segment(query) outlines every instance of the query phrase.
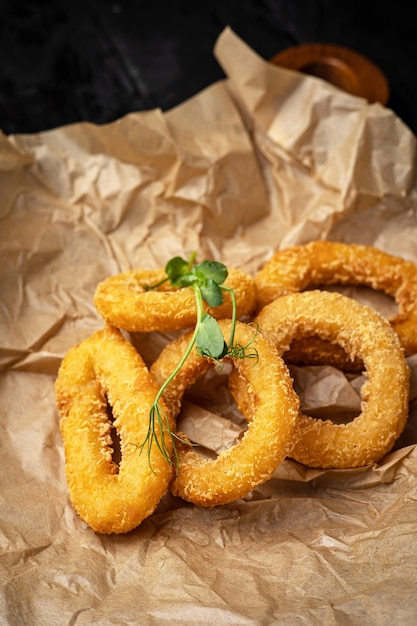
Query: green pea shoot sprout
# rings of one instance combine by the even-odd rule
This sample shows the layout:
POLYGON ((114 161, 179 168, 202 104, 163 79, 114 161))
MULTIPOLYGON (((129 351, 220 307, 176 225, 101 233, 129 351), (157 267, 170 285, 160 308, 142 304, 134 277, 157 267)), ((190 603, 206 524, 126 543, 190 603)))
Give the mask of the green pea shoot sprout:
POLYGON ((166 282, 177 288, 191 288, 194 293, 197 312, 195 328, 189 344, 182 358, 176 367, 160 388, 151 407, 150 414, 149 426, 146 438, 139 446, 141 450, 147 445, 149 464, 152 445, 155 443, 168 463, 178 469, 178 455, 175 443, 183 440, 171 430, 169 417, 164 410, 160 402, 165 390, 181 369, 187 358, 194 347, 200 356, 211 360, 218 364, 227 356, 234 358, 257 358, 257 352, 253 347, 248 351, 249 346, 242 346, 234 343, 234 339, 236 323, 236 299, 233 289, 226 287, 224 283, 228 275, 227 267, 222 263, 208 260, 195 264, 195 254, 192 254, 188 261, 178 256, 171 259, 165 266, 166 277, 157 284, 145 287, 148 290, 155 289, 166 282), (229 292, 232 303, 232 319, 230 337, 226 343, 220 327, 215 318, 203 310, 205 301, 211 309, 222 304, 224 292, 229 292), (172 445, 173 451, 172 456, 163 435, 158 438, 156 424, 160 433, 167 432, 172 445))

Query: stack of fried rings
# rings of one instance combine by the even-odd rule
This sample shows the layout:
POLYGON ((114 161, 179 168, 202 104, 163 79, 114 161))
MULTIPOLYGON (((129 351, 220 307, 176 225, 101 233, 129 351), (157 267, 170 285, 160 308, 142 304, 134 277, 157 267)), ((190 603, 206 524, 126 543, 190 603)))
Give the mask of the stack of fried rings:
MULTIPOLYGON (((346 297, 316 290, 308 294, 295 293, 290 297, 280 297, 287 291, 299 291, 312 283, 304 281, 307 274, 314 282, 317 268, 306 272, 306 263, 294 261, 292 275, 298 286, 281 287, 287 276, 268 275, 265 267, 255 278, 259 309, 263 309, 256 318, 260 331, 256 339, 256 348, 268 344, 258 365, 237 363, 229 382, 237 402, 249 423, 244 445, 210 463, 200 458, 188 446, 181 448, 178 474, 172 483, 173 492, 206 507, 243 496, 256 484, 260 484, 271 476, 271 467, 287 454, 305 464, 320 467, 353 467, 374 462, 389 450, 404 427, 408 408, 408 370, 397 334, 378 314, 346 297), (349 424, 338 426, 300 415, 295 421, 290 434, 294 412, 298 412, 298 399, 288 386, 287 371, 279 356, 288 352, 290 341, 317 334, 320 340, 340 346, 351 362, 358 360, 364 363, 369 378, 362 395, 362 413, 349 424), (267 406, 274 398, 262 395, 258 389, 266 388, 265 378, 270 357, 274 363, 274 377, 290 418, 286 429, 274 419, 267 406), (254 434, 261 436, 261 423, 267 428, 279 427, 281 442, 270 452, 272 461, 267 467, 257 460, 264 455, 263 443, 256 449, 254 434), (245 445, 253 456, 247 461, 258 474, 246 483, 238 478, 239 464, 229 464, 227 459, 245 462, 245 445), (337 311, 336 318, 330 321, 332 309, 337 311), (229 480, 234 484, 230 489, 223 487, 229 480), (395 380, 396 394, 389 394, 395 380), (277 332, 277 320, 283 332, 277 332), (319 432, 320 446, 315 443, 319 432), (271 343, 276 344, 271 354, 271 343), (264 306, 271 299, 272 305, 264 306)), ((107 343, 107 337, 103 337, 95 348, 95 335, 73 350, 65 358, 56 383, 58 406, 63 416, 62 429, 66 454, 66 466, 71 498, 81 500, 76 507, 82 517, 100 532, 126 532, 152 511, 171 478, 164 477, 153 503, 125 523, 137 494, 121 503, 122 480, 105 505, 97 495, 96 517, 101 518, 100 506, 108 506, 108 522, 91 520, 88 509, 102 480, 116 483, 113 477, 135 472, 135 481, 149 480, 146 469, 129 467, 126 446, 122 447, 122 460, 119 467, 111 464, 110 421, 104 417, 104 404, 109 401, 115 415, 124 397, 133 406, 133 396, 139 405, 145 387, 154 398, 155 386, 142 373, 142 369, 129 358, 125 361, 127 370, 139 368, 142 374, 125 372, 113 386, 114 403, 111 397, 111 365, 107 368, 93 365, 105 360, 101 355, 113 351, 117 362, 123 355, 125 344, 107 343), (104 458, 101 476, 91 473, 89 466, 104 458), (75 374, 78 359, 89 361, 82 375, 75 374), (87 439, 79 445, 71 441, 81 435, 87 439), (94 414, 100 406, 98 419, 90 420, 88 416, 94 414), (131 379, 133 383, 123 387, 122 378, 131 379), (75 491, 76 480, 85 486, 75 491), (95 356, 85 356, 92 348, 95 356)), ((163 309, 168 303, 153 292, 154 300, 145 306, 143 283, 132 280, 132 272, 107 280, 97 288, 95 303, 108 325, 131 331, 172 330, 193 324, 178 321, 184 311, 183 291, 168 290, 170 314, 163 309), (111 286, 121 282, 121 292, 112 295, 111 286)), ((408 316, 415 315, 416 301, 410 264, 406 264, 408 282, 391 287, 378 278, 370 279, 362 264, 362 272, 350 282, 363 283, 393 293, 404 310, 401 315, 406 328, 408 316)), ((184 391, 205 366, 192 354, 184 373, 175 379, 178 388, 170 387, 164 399, 173 421, 178 413, 184 391)), ((180 359, 185 340, 180 339, 165 349, 152 367, 152 378, 158 388, 166 364, 180 359)), ((243 274, 243 288, 238 291, 239 316, 251 314, 256 306, 253 279, 243 274)), ((120 433, 122 421, 117 416, 114 425, 120 437, 134 445, 141 439, 131 424, 120 433)), ((242 323, 238 325, 246 340, 248 327, 252 338, 253 328, 242 323)), ((150 277, 146 271, 144 282, 157 282, 157 271, 150 277)), ((365 248, 371 259, 380 253, 372 248, 365 248)), ((217 318, 231 316, 231 306, 217 318)), ((336 272, 337 280, 327 282, 348 282, 336 272)), ((272 403, 273 411, 279 413, 279 407, 272 403)), ((336 269, 340 264, 335 257, 333 264, 336 269)), ((102 333, 118 332, 110 328, 102 333)), ((148 463, 146 455, 137 454, 143 459, 148 463)), ((398 259, 385 255, 395 263, 398 259)))
MULTIPOLYGON (((64 445, 66 476, 71 500, 76 511, 89 526, 101 533, 124 533, 136 527, 153 512, 162 497, 167 491, 172 478, 172 469, 155 443, 151 447, 149 455, 137 449, 147 438, 151 408, 159 389, 141 357, 130 342, 122 335, 121 330, 135 331, 168 330, 190 327, 196 322, 196 308, 192 290, 161 287, 147 293, 143 285, 154 285, 164 276, 164 271, 151 270, 125 273, 109 279, 98 286, 94 300, 108 325, 71 349, 63 359, 55 385, 57 406, 62 418, 60 424, 64 445), (120 446, 120 462, 116 462, 114 455, 117 439, 120 446)), ((284 364, 277 361, 275 376, 282 383, 281 373, 287 376, 288 399, 283 404, 288 408, 290 419, 280 425, 271 448, 270 462, 278 465, 288 452, 298 410, 298 399, 293 390, 291 380, 284 364)), ((254 280, 239 270, 230 270, 225 285, 235 291, 238 316, 251 314, 255 307, 254 280)), ((230 295, 226 292, 223 304, 208 312, 215 316, 232 317, 232 303, 230 295)), ((166 431, 155 422, 156 437, 164 438, 167 452, 172 454, 172 442, 166 431)), ((259 471, 263 480, 272 470, 264 476, 265 464, 260 463, 259 471)), ((269 351, 276 358, 276 349, 264 340, 269 351)), ((161 409, 170 419, 170 412, 161 400, 161 409)), ((175 426, 171 419, 170 429, 174 431, 175 426)), ((242 329, 241 336, 248 338, 242 329)), ((284 390, 280 397, 284 402, 284 390)))
MULTIPOLYGON (((408 413, 409 387, 409 371, 398 336, 392 330, 388 322, 374 310, 340 294, 321 291, 310 291, 284 296, 265 306, 256 318, 259 331, 272 340, 281 356, 286 350, 295 336, 308 336, 316 332, 321 339, 338 343, 349 357, 362 359, 368 376, 361 390, 362 400, 361 414, 346 424, 336 424, 329 420, 314 419, 301 413, 297 419, 290 457, 310 467, 333 468, 352 468, 374 463, 389 451, 405 426, 408 413)), ((245 416, 250 419, 250 404, 245 397, 245 391, 235 374, 230 386, 238 405, 245 416)))
MULTIPOLYGON (((384 293, 394 298, 399 312, 389 321, 399 337, 407 357, 417 351, 417 267, 411 262, 369 246, 326 241, 314 241, 304 245, 291 247, 277 252, 256 275, 255 280, 258 310, 275 299, 287 294, 330 285, 362 285, 384 293)), ((295 341, 286 357, 287 362, 324 363, 333 362, 342 368, 346 365, 342 352, 320 340, 315 341, 310 338, 306 343, 303 339, 295 341)), ((350 362, 349 369, 357 369, 362 366, 356 362, 357 366, 350 362)))

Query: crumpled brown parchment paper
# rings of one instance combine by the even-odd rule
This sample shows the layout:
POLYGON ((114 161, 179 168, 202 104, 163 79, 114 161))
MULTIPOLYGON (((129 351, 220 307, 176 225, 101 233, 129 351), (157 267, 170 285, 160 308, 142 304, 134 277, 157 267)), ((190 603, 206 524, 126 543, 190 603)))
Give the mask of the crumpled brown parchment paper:
MULTIPOLYGON (((227 77, 171 111, 136 112, 103 127, 82 123, 32 135, 0 136, 0 387, 1 391, 0 554, 0 624, 13 626, 214 624, 339 625, 410 623, 417 615, 417 424, 416 387, 417 356, 409 359, 413 374, 409 424, 393 452, 373 467, 347 471, 313 471, 287 460, 268 483, 253 491, 245 500, 205 511, 167 495, 154 515, 126 536, 99 536, 83 524, 70 506, 64 475, 64 460, 52 385, 60 362, 69 347, 103 325, 91 302, 96 284, 109 275, 134 267, 161 267, 171 256, 197 250, 200 258, 213 258, 253 273, 277 248, 321 238, 370 244, 417 262, 416 138, 390 110, 346 94, 321 81, 273 66, 261 59, 228 28, 219 37, 214 52, 227 77)), ((188 428, 212 450, 233 443, 242 428, 227 411, 229 401, 220 384, 209 403, 190 397, 182 417, 184 428, 188 428)), ((294 372, 306 408, 330 411, 358 406, 361 377, 348 380, 332 368, 294 372)), ((139 336, 134 339, 150 363, 169 336, 139 336)))

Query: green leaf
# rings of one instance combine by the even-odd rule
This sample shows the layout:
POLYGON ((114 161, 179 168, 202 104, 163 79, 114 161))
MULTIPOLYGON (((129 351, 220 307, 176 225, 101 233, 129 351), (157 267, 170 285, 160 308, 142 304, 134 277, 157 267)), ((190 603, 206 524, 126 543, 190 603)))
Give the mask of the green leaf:
POLYGON ((217 322, 213 317, 206 313, 204 313, 202 317, 196 340, 196 346, 198 351, 201 355, 216 359, 221 359, 227 352, 228 348, 226 344, 221 330, 217 322))
POLYGON ((183 275, 184 276, 179 277, 175 283, 176 286, 183 287, 188 287, 194 284, 198 284, 199 281, 197 277, 190 271, 183 275))
POLYGON ((171 284, 175 285, 180 278, 190 271, 190 263, 181 257, 177 256, 172 258, 165 266, 165 271, 167 275, 170 280, 171 284))
POLYGON ((207 279, 204 284, 200 285, 200 289, 202 297, 207 303, 211 307, 215 307, 219 305, 223 302, 223 293, 219 285, 211 279, 207 279))
POLYGON ((219 285, 223 283, 226 279, 228 275, 227 267, 223 264, 215 261, 210 261, 206 260, 194 266, 191 271, 197 276, 202 283, 208 280, 212 280, 219 285))

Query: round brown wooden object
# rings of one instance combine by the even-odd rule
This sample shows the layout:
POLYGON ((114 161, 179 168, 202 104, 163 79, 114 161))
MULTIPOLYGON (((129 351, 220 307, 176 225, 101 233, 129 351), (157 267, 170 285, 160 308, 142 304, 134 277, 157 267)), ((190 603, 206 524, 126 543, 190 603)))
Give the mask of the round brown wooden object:
POLYGON ((389 88, 388 83, 384 75, 378 67, 366 57, 345 47, 328 44, 312 43, 291 47, 286 49, 274 56, 271 60, 273 64, 324 79, 335 86, 351 94, 365 98, 371 103, 378 102, 386 106, 389 98, 389 88))

